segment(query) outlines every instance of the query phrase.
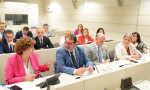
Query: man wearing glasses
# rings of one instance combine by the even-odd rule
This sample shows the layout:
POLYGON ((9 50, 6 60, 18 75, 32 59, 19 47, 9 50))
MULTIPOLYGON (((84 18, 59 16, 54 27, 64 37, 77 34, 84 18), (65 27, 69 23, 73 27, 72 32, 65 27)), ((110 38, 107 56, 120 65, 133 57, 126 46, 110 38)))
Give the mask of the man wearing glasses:
POLYGON ((89 72, 93 72, 94 68, 93 70, 93 65, 89 58, 88 58, 84 52, 84 48, 79 46, 76 46, 77 39, 75 35, 71 34, 68 34, 65 38, 65 43, 63 47, 58 49, 56 53, 56 57, 57 65, 56 72, 61 72, 73 75, 73 74, 80 75, 84 74, 84 72, 89 71, 89 72), (85 68, 82 66, 85 65, 85 68))
POLYGON ((0 43, 0 54, 9 53, 14 53, 14 47, 16 40, 14 38, 14 34, 12 30, 5 30, 5 35, 4 33, 5 39, 3 39, 0 43))

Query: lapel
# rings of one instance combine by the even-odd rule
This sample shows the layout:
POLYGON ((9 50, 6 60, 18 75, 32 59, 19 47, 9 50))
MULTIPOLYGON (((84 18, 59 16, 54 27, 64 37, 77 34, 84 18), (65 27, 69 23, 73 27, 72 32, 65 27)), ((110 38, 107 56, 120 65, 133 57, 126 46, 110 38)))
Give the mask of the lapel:
MULTIPOLYGON (((128 55, 127 51, 124 46, 122 41, 121 43, 122 48, 123 46, 123 51, 124 55, 128 55)), ((130 46, 129 49, 130 50, 130 46)), ((130 53, 131 53, 132 52, 130 52, 130 53)))
MULTIPOLYGON (((66 58, 70 59, 69 60, 72 64, 73 66, 73 64, 70 54, 65 48, 64 46, 64 48, 66 52, 66 58)), ((66 60, 67 60, 68 59, 66 59, 66 60)))
POLYGON ((44 48, 45 44, 46 39, 43 35, 43 46, 44 48))
POLYGON ((76 46, 75 45, 75 50, 74 48, 75 52, 76 60, 79 68, 80 66, 79 61, 80 63, 79 59, 80 61, 80 57, 79 52, 76 46))
POLYGON ((20 55, 17 54, 16 58, 18 63, 18 66, 20 70, 20 74, 24 74, 22 75, 26 76, 24 66, 23 62, 20 55))
POLYGON ((93 48, 93 52, 95 52, 96 57, 98 57, 99 59, 99 57, 96 45, 95 46, 95 42, 94 42, 90 45, 92 45, 91 48, 93 48))
POLYGON ((31 62, 32 67, 34 71, 34 73, 38 73, 34 70, 38 70, 38 69, 36 65, 36 61, 34 57, 34 55, 33 55, 29 57, 31 62))
POLYGON ((41 47, 41 46, 38 36, 36 38, 37 47, 41 47))

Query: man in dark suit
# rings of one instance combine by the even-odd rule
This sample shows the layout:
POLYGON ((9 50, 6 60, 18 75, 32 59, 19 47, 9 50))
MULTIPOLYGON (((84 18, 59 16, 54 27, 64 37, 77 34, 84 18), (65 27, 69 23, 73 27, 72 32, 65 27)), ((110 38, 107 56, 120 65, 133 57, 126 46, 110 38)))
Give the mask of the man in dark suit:
POLYGON ((23 26, 23 30, 17 32, 15 38, 16 39, 18 39, 22 37, 33 37, 33 35, 31 31, 29 31, 29 27, 25 26, 24 28, 23 26))
POLYGON ((85 73, 83 72, 90 71, 88 72, 93 72, 94 68, 93 70, 93 65, 89 58, 86 55, 84 51, 84 48, 79 46, 76 46, 77 39, 75 35, 73 34, 68 34, 65 39, 65 45, 63 47, 58 49, 56 53, 56 55, 57 67, 56 72, 61 72, 69 74, 73 75, 72 74, 80 75, 85 73), (83 67, 84 64, 86 68, 83 67))
POLYGON ((1 22, 0 23, 0 41, 6 38, 4 36, 5 30, 5 23, 1 22))
POLYGON ((14 38, 14 34, 12 30, 6 30, 5 33, 5 39, 3 39, 0 43, 0 54, 9 53, 13 53, 14 51, 14 47, 16 40, 14 38))
POLYGON ((44 30, 41 28, 37 28, 37 36, 35 37, 36 45, 35 43, 34 47, 36 50, 41 49, 54 48, 54 47, 49 38, 44 36, 44 30))

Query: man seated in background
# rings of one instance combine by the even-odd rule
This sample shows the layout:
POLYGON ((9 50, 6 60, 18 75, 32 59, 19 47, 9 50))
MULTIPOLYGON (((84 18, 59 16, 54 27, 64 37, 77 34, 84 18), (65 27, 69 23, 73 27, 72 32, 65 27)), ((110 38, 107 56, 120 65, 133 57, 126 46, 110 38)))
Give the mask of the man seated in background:
POLYGON ((36 45, 35 43, 34 47, 36 50, 41 49, 54 48, 54 47, 49 38, 45 36, 44 35, 44 30, 41 28, 37 28, 37 36, 35 37, 36 45), (48 46, 48 47, 47 48, 47 46, 48 46))
POLYGON ((49 37, 53 37, 54 36, 50 30, 47 29, 49 28, 48 24, 44 24, 43 26, 44 32, 44 36, 49 37))
POLYGON ((107 50, 105 45, 103 45, 105 41, 105 35, 100 33, 99 33, 96 35, 95 42, 92 43, 87 45, 85 48, 85 52, 89 59, 94 62, 97 63, 101 64, 109 62, 108 59, 108 55, 107 50))
POLYGON ((16 39, 18 39, 22 37, 33 37, 33 35, 31 31, 29 31, 29 27, 25 26, 24 28, 23 26, 23 30, 17 32, 15 38, 16 39))
POLYGON ((68 34, 65 38, 65 45, 63 47, 58 49, 56 53, 56 55, 57 67, 56 72, 61 72, 69 74, 73 75, 71 74, 74 74, 79 75, 84 74, 85 71, 93 72, 94 68, 93 70, 93 65, 89 58, 86 55, 84 51, 84 48, 79 46, 76 46, 77 40, 76 36, 72 34, 68 34), (85 68, 82 66, 85 65, 85 68))
POLYGON ((5 23, 1 22, 0 23, 0 41, 6 38, 4 36, 5 30, 5 23))
POLYGON ((14 38, 14 34, 12 30, 6 30, 4 36, 5 34, 5 39, 0 42, 0 54, 7 53, 13 53, 14 51, 14 47, 16 40, 14 38))

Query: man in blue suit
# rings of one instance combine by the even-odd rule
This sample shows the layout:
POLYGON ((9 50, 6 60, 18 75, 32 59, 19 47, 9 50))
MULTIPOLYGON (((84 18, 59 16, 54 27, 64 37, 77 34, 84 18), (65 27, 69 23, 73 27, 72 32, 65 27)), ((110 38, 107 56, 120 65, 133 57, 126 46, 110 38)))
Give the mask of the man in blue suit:
POLYGON ((31 31, 28 30, 30 29, 26 26, 22 28, 24 29, 22 30, 17 32, 15 38, 16 39, 18 39, 22 37, 33 37, 33 35, 31 31))
POLYGON ((61 72, 69 74, 73 75, 71 74, 74 74, 79 75, 84 74, 85 71, 93 72, 94 68, 93 70, 93 65, 89 58, 86 55, 84 51, 84 48, 79 46, 76 46, 77 39, 75 35, 71 34, 70 34, 66 36, 65 41, 65 45, 61 48, 58 49, 56 53, 56 55, 57 67, 56 72, 61 72), (85 68, 83 68, 83 65, 85 65, 85 68))
POLYGON ((5 34, 5 39, 3 39, 0 43, 0 54, 9 53, 14 53, 14 47, 16 40, 12 37, 14 37, 14 34, 12 30, 6 30, 4 36, 5 34))
POLYGON ((6 38, 4 36, 5 30, 5 23, 1 22, 0 23, 0 41, 6 38))

